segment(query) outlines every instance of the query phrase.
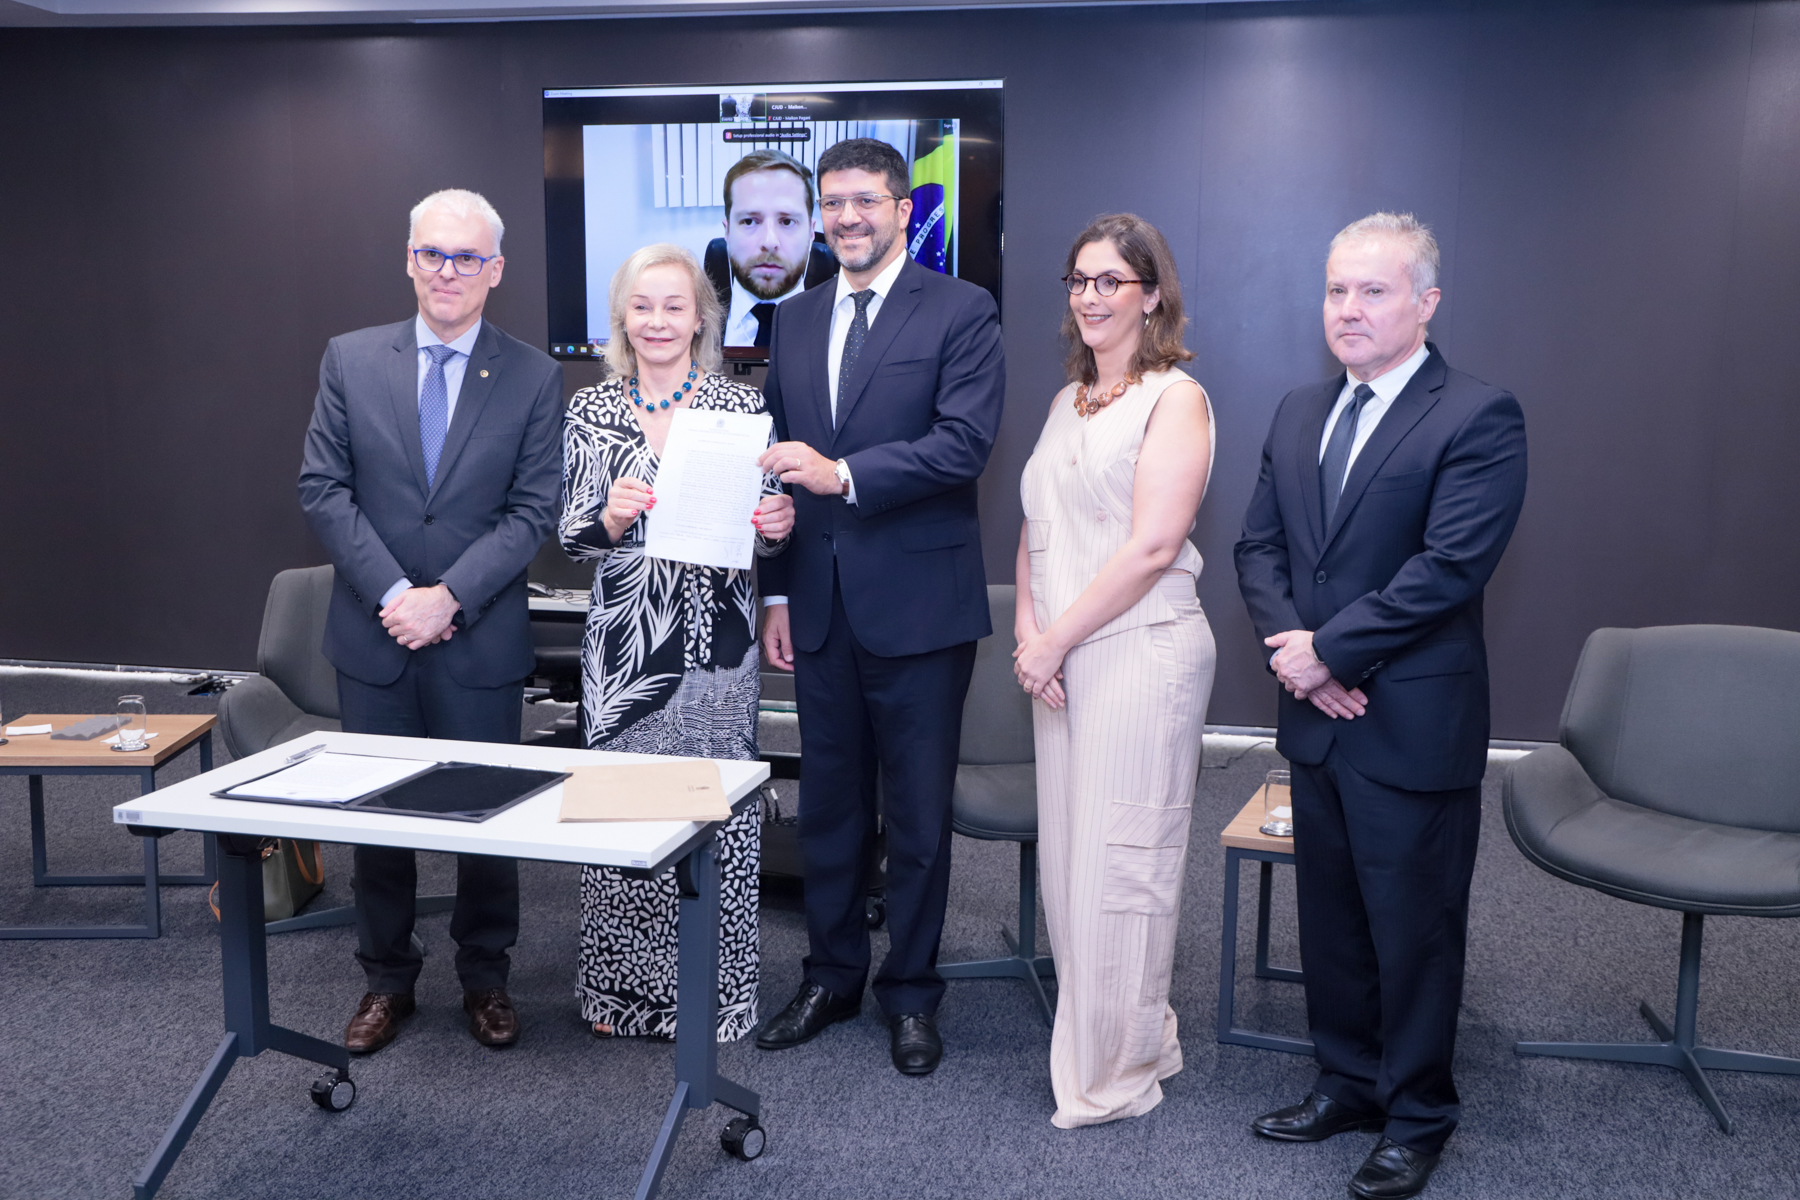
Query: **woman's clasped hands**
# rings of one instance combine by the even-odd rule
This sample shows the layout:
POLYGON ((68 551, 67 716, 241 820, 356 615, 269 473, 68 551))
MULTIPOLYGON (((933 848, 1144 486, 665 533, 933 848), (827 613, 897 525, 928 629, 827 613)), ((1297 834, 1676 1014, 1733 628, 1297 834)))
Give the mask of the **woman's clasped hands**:
POLYGON ((1061 681, 1063 677, 1062 663, 1067 651, 1055 643, 1048 633, 1038 631, 1034 623, 1021 620, 1014 631, 1019 643, 1013 653, 1015 674, 1024 690, 1053 709, 1066 707, 1066 698, 1061 681))

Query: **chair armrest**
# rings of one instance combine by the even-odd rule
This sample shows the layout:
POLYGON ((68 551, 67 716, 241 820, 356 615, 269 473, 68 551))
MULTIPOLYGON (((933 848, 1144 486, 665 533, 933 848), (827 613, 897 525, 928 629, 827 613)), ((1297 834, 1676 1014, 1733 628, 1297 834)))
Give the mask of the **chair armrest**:
POLYGON ((220 698, 218 716, 225 746, 236 760, 261 751, 275 743, 280 733, 306 714, 292 702, 280 688, 265 676, 252 675, 235 684, 220 698))
POLYGON ((1544 866, 1549 839, 1559 823, 1587 809, 1604 797, 1575 757, 1561 745, 1542 748, 1515 761, 1506 774, 1503 789, 1503 805, 1508 830, 1518 847, 1530 858, 1544 866))

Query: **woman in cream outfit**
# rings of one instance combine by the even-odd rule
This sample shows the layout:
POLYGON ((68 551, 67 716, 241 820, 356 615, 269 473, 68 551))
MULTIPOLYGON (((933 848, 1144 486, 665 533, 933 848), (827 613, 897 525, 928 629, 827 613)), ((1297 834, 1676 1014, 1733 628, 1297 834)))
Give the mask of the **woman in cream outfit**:
POLYGON ((1033 697, 1044 901, 1059 983, 1051 1056, 1056 1126, 1070 1128, 1139 1115, 1161 1102, 1160 1082, 1183 1067, 1168 996, 1191 812, 1215 659, 1214 640, 1195 591, 1202 558, 1188 540, 1212 465, 1212 412, 1204 390, 1174 364, 1193 357, 1180 343, 1185 322, 1174 261, 1160 232, 1139 217, 1121 214, 1099 218, 1077 238, 1068 260, 1070 385, 1059 392, 1022 481, 1025 521, 1017 560, 1016 675, 1033 697))

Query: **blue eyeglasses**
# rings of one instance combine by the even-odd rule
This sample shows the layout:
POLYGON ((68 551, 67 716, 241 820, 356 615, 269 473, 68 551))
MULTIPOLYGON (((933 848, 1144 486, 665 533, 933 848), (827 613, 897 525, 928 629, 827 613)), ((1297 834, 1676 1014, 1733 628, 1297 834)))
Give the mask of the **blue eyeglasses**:
POLYGON ((446 260, 450 261, 456 274, 470 276, 477 275, 486 264, 499 256, 483 256, 466 251, 448 255, 434 248, 421 248, 410 251, 420 269, 429 274, 436 274, 440 272, 446 260))

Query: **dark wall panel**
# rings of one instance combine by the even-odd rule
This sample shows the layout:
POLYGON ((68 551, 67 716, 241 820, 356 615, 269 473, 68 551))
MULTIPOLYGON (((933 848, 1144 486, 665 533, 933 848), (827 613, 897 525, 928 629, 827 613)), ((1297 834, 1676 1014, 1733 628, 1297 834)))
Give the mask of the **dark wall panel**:
POLYGON ((292 490, 320 352, 329 335, 410 312, 402 252, 406 208, 441 185, 481 189, 508 219, 506 276, 488 311, 499 326, 541 343, 545 326, 539 90, 551 85, 1004 76, 1008 86, 1005 314, 1010 379, 1007 418, 982 492, 990 578, 1008 578, 1019 521, 1017 479, 1060 378, 1058 273, 1071 236, 1095 213, 1128 207, 1163 227, 1183 268, 1198 375, 1218 408, 1218 465, 1195 539, 1209 562, 1200 587, 1221 648, 1211 720, 1256 725, 1273 719, 1273 693, 1236 592, 1229 556, 1271 411, 1285 391, 1330 372, 1318 318, 1324 244, 1342 224, 1380 206, 1414 210, 1436 227, 1445 252, 1445 300, 1433 335, 1455 365, 1517 391, 1530 420, 1534 476, 1524 521, 1489 595, 1497 737, 1550 737, 1580 641, 1597 625, 1717 620, 1800 628, 1800 557, 1787 550, 1800 509, 1800 337, 1800 3, 1539 4, 1244 4, 692 21, 614 21, 323 29, 9 30, 0 42, 0 225, 11 231, 0 335, 0 656, 248 667, 269 575, 323 559, 299 517, 292 490))

